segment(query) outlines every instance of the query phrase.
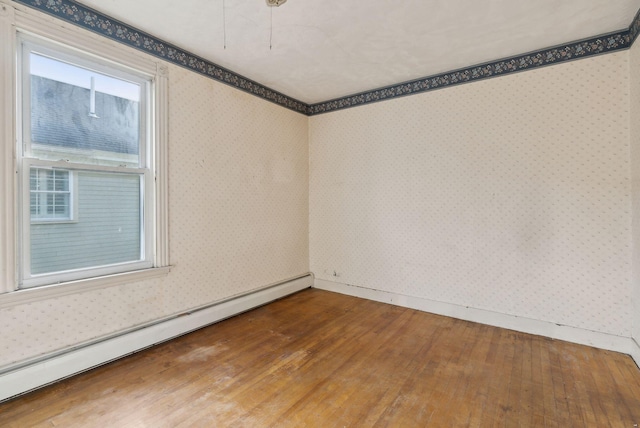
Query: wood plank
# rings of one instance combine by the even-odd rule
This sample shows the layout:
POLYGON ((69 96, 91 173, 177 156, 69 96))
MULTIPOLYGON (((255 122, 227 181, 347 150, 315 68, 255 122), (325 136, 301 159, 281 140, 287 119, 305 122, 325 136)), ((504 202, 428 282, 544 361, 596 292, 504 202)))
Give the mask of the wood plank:
POLYGON ((306 426, 550 426, 632 426, 640 423, 640 371, 629 356, 313 289, 310 289, 24 396, 0 404, 0 427, 80 426, 251 426, 301 427, 306 426))
POLYGON ((541 392, 544 397, 544 414, 545 426, 554 427, 563 427, 570 426, 569 419, 569 409, 566 401, 566 397, 561 373, 558 366, 551 358, 549 350, 552 340, 543 338, 540 342, 537 348, 539 352, 539 364, 536 371, 542 382, 542 388, 541 392))
POLYGON ((492 329, 491 338, 491 348, 490 355, 495 355, 495 357, 487 357, 487 370, 491 375, 492 379, 489 386, 487 401, 482 409, 481 418, 482 424, 486 426, 504 426, 504 413, 508 408, 508 401, 509 379, 507 372, 504 368, 512 366, 515 351, 511 341, 512 332, 501 329, 492 329), (496 377, 496 370, 500 370, 500 375, 496 377))

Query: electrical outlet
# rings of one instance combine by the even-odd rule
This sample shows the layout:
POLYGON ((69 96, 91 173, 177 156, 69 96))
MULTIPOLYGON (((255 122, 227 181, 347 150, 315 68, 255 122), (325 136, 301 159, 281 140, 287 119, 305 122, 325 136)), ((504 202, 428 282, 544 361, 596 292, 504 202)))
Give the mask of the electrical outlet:
POLYGON ((331 276, 335 278, 337 278, 341 276, 341 274, 335 270, 328 269, 324 269, 323 271, 325 275, 331 276))

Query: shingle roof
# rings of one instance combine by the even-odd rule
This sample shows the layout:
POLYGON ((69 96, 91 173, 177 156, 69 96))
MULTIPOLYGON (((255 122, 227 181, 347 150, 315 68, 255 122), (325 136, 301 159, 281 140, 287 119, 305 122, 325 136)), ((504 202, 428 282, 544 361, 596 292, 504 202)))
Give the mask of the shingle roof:
POLYGON ((32 76, 31 85, 31 116, 32 142, 54 146, 132 154, 138 154, 139 146, 139 103, 112 95, 96 92, 95 101, 97 118, 89 116, 90 100, 90 90, 72 85, 37 76, 32 76))

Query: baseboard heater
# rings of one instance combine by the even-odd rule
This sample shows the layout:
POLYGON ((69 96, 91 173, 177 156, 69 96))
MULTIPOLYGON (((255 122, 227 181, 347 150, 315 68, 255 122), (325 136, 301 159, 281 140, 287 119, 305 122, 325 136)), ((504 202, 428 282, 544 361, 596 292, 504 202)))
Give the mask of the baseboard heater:
POLYGON ((106 337, 28 361, 0 369, 0 402, 1 402, 80 373, 201 328, 313 286, 314 280, 312 273, 302 275, 272 284, 256 290, 184 312, 106 337))

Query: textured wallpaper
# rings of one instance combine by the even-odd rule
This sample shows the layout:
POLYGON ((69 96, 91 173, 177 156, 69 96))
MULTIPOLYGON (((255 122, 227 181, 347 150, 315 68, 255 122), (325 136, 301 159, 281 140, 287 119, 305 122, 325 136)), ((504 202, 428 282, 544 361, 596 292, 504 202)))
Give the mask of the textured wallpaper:
POLYGON ((172 65, 169 78, 170 106, 170 244, 172 272, 165 278, 62 297, 0 310, 0 324, 7 326, 0 337, 0 367, 15 362, 71 346, 143 323, 238 294, 309 271, 308 262, 308 119, 304 116, 172 65))
POLYGON ((628 52, 621 52, 333 113, 310 117, 310 264, 316 278, 630 337, 632 312, 630 215, 629 112, 628 52))
POLYGON ((633 227, 633 278, 632 285, 634 289, 634 316, 632 321, 633 336, 640 345, 640 119, 640 76, 640 44, 636 42, 630 50, 630 71, 631 105, 630 113, 631 121, 631 153, 632 199, 633 227))

